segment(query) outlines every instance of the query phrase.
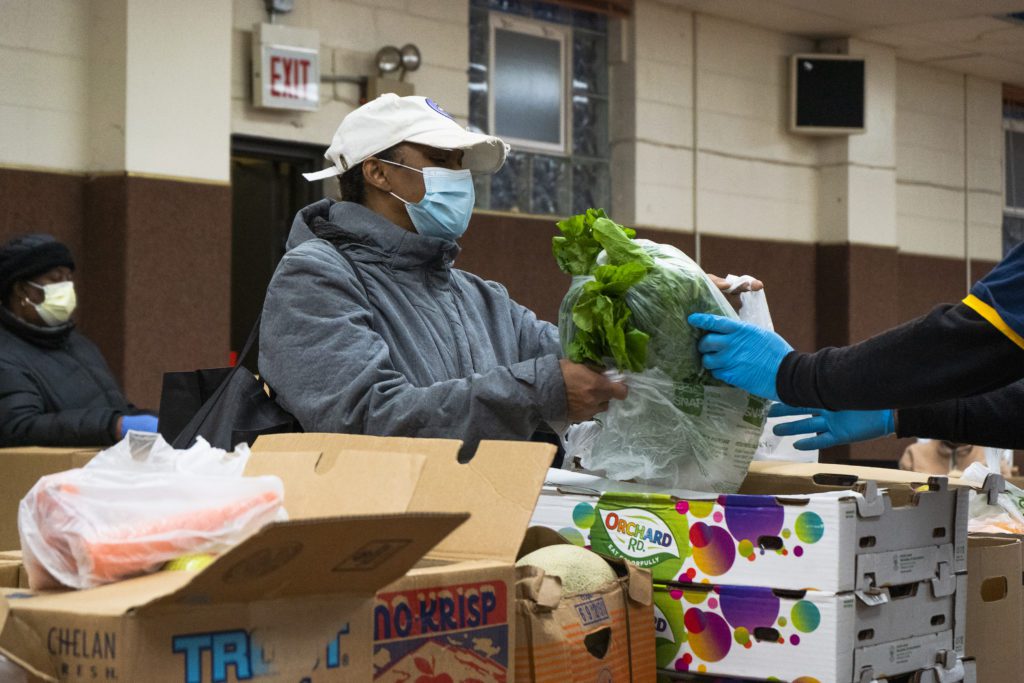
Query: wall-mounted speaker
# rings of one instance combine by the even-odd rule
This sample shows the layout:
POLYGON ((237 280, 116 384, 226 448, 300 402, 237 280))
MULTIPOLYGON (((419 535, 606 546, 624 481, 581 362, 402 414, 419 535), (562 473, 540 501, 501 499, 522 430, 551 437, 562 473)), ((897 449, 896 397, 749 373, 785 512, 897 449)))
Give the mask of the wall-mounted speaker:
POLYGON ((790 105, 789 128, 791 132, 814 135, 847 135, 865 132, 865 59, 843 55, 821 54, 797 54, 790 57, 790 105))

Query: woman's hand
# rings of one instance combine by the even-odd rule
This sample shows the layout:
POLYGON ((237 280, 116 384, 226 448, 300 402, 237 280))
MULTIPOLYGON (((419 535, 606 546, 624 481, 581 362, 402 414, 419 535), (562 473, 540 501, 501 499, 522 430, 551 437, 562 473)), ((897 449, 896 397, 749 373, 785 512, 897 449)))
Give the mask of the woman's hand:
POLYGON ((763 289, 764 285, 762 281, 755 279, 748 283, 742 283, 733 291, 729 292, 730 286, 725 279, 708 272, 708 276, 712 281, 723 293, 730 294, 738 294, 742 292, 755 291, 759 291, 763 289))

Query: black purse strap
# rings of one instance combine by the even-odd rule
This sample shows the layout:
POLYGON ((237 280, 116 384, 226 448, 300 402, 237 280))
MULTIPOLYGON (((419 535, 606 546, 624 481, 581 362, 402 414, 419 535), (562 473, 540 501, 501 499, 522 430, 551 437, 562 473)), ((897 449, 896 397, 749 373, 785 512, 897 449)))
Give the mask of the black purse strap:
MULTIPOLYGON (((244 362, 253 348, 259 332, 262 314, 261 310, 236 361, 236 363, 211 396, 204 404, 190 423, 195 425, 195 430, 189 437, 189 443, 193 440, 227 389, 236 373, 243 367, 244 362)), ((349 264, 357 279, 365 297, 369 300, 368 288, 362 274, 352 258, 347 254, 343 248, 336 249, 349 264)), ((271 398, 273 398, 273 392, 271 388, 271 398)))
MULTIPOLYGON (((236 373, 243 367, 243 362, 251 351, 258 336, 262 315, 262 310, 251 330, 240 354, 236 359, 236 363, 224 378, 211 397, 204 404, 189 423, 195 425, 193 432, 189 437, 189 443, 191 443, 227 389, 236 373)), ((175 440, 180 439, 180 435, 175 440)))

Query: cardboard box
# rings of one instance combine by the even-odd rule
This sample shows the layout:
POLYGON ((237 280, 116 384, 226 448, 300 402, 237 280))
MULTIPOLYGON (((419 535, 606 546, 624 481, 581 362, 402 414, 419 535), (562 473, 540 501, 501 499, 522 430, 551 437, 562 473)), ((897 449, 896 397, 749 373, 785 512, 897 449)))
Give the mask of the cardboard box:
POLYGON ((18 588, 20 584, 21 567, 21 563, 7 560, 0 560, 0 588, 18 588))
POLYGON ((28 576, 22 561, 22 554, 20 550, 14 551, 0 551, 0 588, 29 588, 28 576))
MULTIPOLYGON (((819 493, 853 488, 864 495, 865 501, 858 503, 858 521, 856 529, 857 554, 868 554, 949 543, 954 545, 954 573, 966 572, 967 522, 971 485, 961 480, 890 469, 811 463, 755 462, 739 493, 783 495, 819 493), (885 490, 881 502, 873 493, 876 488, 885 490), (944 492, 939 496, 918 494, 924 492, 944 492), (940 503, 939 498, 949 499, 940 503)), ((1003 489, 1004 481, 1000 475, 991 475, 979 491, 993 499, 1003 489)))
MULTIPOLYGON (((647 571, 621 561, 609 560, 619 578, 588 594, 564 596, 558 580, 533 567, 517 568, 516 601, 517 643, 515 680, 524 683, 590 683, 594 681, 618 681, 646 683, 655 677, 655 648, 651 577, 647 571)), ((549 529, 535 527, 530 529, 519 556, 545 546, 567 542, 549 529)))
POLYGON ((1022 579, 1024 545, 1018 536, 980 536, 970 535, 969 539, 967 597, 967 629, 966 654, 976 659, 979 679, 983 681, 1012 681, 1024 678, 1024 589, 1022 579))
POLYGON ((508 681, 514 673, 514 572, 508 563, 490 562, 465 562, 413 569, 406 576, 377 593, 373 608, 373 680, 400 683, 422 677, 456 681, 477 680, 492 683, 508 681))
POLYGON ((469 464, 457 463, 460 441, 341 435, 299 434, 260 438, 254 447, 247 474, 278 474, 284 482, 290 521, 270 524, 200 571, 162 572, 90 590, 49 594, 8 593, 0 608, 0 652, 47 680, 180 682, 258 678, 262 681, 403 680, 411 666, 418 676, 457 677, 465 667, 474 667, 480 681, 506 681, 514 675, 515 632, 509 620, 514 578, 512 563, 555 449, 550 444, 483 441, 469 464))
MULTIPOLYGON (((948 486, 945 477, 917 483, 890 482, 883 491, 875 481, 841 480, 845 488, 815 481, 813 477, 751 471, 743 485, 750 494, 716 495, 686 498, 670 495, 606 490, 606 486, 622 487, 592 477, 590 488, 581 487, 579 475, 570 478, 572 486, 558 485, 560 475, 554 470, 538 501, 531 523, 554 529, 570 540, 609 556, 623 558, 651 570, 656 581, 704 582, 834 592, 910 583, 938 576, 941 563, 951 575, 966 570, 967 488, 948 486)), ((811 472, 820 466, 808 465, 811 472)))
POLYGON ((0 551, 0 588, 28 588, 28 578, 23 565, 22 560, 21 551, 0 551))
POLYGON ((966 575, 947 575, 944 579, 918 583, 868 594, 779 591, 766 588, 730 586, 654 585, 658 668, 787 681, 797 680, 841 682, 860 681, 861 671, 870 666, 874 677, 908 673, 931 665, 941 650, 952 650, 962 655, 966 622, 966 575))
POLYGON ((0 449, 0 471, 3 475, 0 479, 0 548, 20 548, 20 540, 17 527, 17 515, 19 502, 42 476, 79 467, 87 462, 97 453, 99 449, 23 447, 0 449))

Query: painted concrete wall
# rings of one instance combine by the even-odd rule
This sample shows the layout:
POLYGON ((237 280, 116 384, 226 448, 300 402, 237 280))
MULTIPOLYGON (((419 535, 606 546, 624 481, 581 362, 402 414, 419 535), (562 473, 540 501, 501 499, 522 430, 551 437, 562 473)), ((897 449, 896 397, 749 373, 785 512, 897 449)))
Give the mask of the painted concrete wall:
POLYGON ((228 182, 230 46, 227 40, 233 9, 227 1, 186 0, 172 4, 138 0, 7 0, 0 5, 0 153, 2 166, 70 172, 122 172, 228 182))
MULTIPOLYGON (((466 0, 433 0, 426 2, 399 0, 315 0, 296 4, 295 12, 275 17, 275 22, 285 25, 318 30, 321 43, 321 71, 323 75, 364 76, 376 73, 374 57, 382 46, 416 43, 423 57, 421 69, 406 74, 406 80, 414 85, 416 93, 430 96, 463 122, 468 118, 467 61, 469 51, 468 4, 466 0)), ((269 21, 262 0, 234 0, 231 47, 231 132, 235 133, 327 145, 342 118, 358 105, 358 86, 351 84, 324 84, 321 90, 321 108, 316 112, 290 113, 252 107, 250 64, 252 25, 269 21)))
MULTIPOLYGON (((626 222, 684 232, 694 231, 694 217, 701 234, 814 243, 855 243, 897 247, 909 253, 944 257, 994 259, 999 257, 1002 165, 1000 84, 893 59, 888 48, 857 42, 848 52, 868 57, 868 134, 837 141, 793 135, 786 130, 788 55, 817 47, 810 41, 683 10, 663 0, 638 0, 632 20, 613 23, 609 38, 612 85, 611 137, 616 214, 626 222), (697 216, 693 192, 695 131, 697 150, 697 216), (965 205, 970 237, 965 240, 965 205)), ((251 105, 250 62, 252 25, 267 20, 262 0, 187 1, 186 6, 135 0, 6 0, 0 36, 0 165, 77 172, 128 172, 226 182, 230 132, 326 145, 341 118, 359 103, 356 85, 325 84, 321 109, 313 114, 258 110, 251 105)), ((464 0, 310 0, 276 22, 319 30, 324 74, 358 76, 372 73, 374 53, 383 45, 416 42, 424 55, 424 66, 406 78, 464 121, 467 115, 468 3, 464 0)))

